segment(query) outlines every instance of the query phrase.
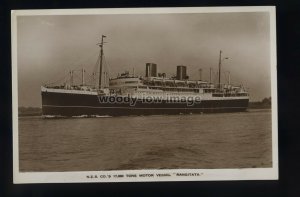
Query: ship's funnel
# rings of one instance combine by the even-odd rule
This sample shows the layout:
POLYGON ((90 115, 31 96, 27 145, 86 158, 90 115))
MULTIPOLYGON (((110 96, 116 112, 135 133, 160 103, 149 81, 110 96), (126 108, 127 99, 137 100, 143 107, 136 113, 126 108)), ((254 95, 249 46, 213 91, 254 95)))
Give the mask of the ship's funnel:
POLYGON ((176 79, 179 80, 183 80, 187 79, 187 74, 186 69, 187 71, 186 66, 180 65, 178 66, 177 67, 177 72, 176 79))
POLYGON ((146 77, 157 77, 157 65, 153 63, 146 63, 146 77))

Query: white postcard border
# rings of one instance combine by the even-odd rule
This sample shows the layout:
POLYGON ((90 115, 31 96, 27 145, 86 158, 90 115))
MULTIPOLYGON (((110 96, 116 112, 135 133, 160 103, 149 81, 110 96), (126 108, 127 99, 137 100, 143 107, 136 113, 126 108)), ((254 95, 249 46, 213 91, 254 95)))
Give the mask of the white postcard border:
POLYGON ((165 181, 205 181, 228 180, 278 180, 278 122, 277 99, 277 77, 276 44, 276 19, 275 6, 251 6, 247 7, 196 7, 174 8, 125 8, 85 9, 65 9, 43 10, 11 10, 11 32, 12 38, 11 42, 12 48, 12 104, 13 132, 13 182, 17 184, 24 183, 62 183, 93 182, 142 182, 165 181), (232 169, 165 169, 129 170, 107 171, 87 171, 65 172, 19 172, 19 154, 18 111, 18 101, 17 44, 17 16, 45 15, 76 15, 125 14, 151 14, 174 13, 219 13, 221 12, 269 12, 270 16, 270 41, 271 75, 272 114, 272 168, 254 168, 232 169))

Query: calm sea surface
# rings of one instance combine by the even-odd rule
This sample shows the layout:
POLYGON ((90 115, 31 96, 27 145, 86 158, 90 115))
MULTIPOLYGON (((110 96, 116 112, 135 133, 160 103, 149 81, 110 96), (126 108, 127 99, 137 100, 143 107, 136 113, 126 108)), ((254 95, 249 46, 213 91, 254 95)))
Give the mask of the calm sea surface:
POLYGON ((110 170, 147 169, 206 168, 239 168, 272 167, 271 110, 251 110, 249 112, 237 113, 190 115, 148 116, 122 117, 92 118, 46 119, 39 117, 19 117, 19 141, 20 171, 87 171, 110 170))

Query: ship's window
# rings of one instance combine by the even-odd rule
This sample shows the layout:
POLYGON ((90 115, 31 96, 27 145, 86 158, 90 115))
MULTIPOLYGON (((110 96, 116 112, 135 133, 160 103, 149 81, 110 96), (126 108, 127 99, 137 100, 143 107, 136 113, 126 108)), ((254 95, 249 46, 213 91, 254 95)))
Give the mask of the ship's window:
POLYGON ((136 83, 136 81, 125 81, 126 84, 131 83, 136 83))
POLYGON ((223 94, 221 93, 215 93, 211 95, 214 97, 223 97, 223 94))

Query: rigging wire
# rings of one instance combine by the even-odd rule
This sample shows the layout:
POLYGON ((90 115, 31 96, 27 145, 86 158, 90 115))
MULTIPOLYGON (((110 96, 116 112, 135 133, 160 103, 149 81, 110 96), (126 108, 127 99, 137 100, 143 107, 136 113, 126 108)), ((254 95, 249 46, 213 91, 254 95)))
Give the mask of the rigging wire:
MULTIPOLYGON (((74 71, 82 70, 79 68, 83 68, 85 66, 82 66, 83 61, 84 62, 87 62, 87 60, 93 58, 91 57, 95 56, 96 53, 98 53, 98 51, 96 51, 89 56, 78 61, 73 61, 73 63, 68 65, 75 65, 76 62, 77 65, 79 66, 77 66, 73 69, 69 69, 73 66, 68 66, 66 69, 74 71)), ((51 80, 46 81, 44 84, 45 85, 52 85, 57 83, 58 82, 64 80, 62 79, 66 79, 69 74, 69 71, 68 74, 64 74, 64 76, 53 82, 51 82, 51 80)))
POLYGON ((100 62, 100 58, 101 54, 99 53, 98 57, 93 69, 93 71, 92 75, 94 72, 95 76, 94 74, 95 79, 94 77, 93 82, 94 84, 92 85, 97 86, 97 80, 99 77, 98 75, 99 71, 98 73, 98 67, 100 62))
POLYGON ((73 73, 73 82, 74 84, 74 79, 77 79, 77 80, 81 78, 82 77, 78 76, 79 75, 74 72, 73 73), (74 77, 75 75, 75 78, 74 77))
POLYGON ((110 66, 107 60, 106 59, 105 55, 104 57, 104 61, 106 70, 109 75, 110 71, 109 68, 110 66))
MULTIPOLYGON (((82 59, 78 61, 74 61, 70 64, 69 65, 73 65, 77 64, 78 66, 73 69, 70 69, 70 68, 67 70, 75 70, 80 69, 80 65, 82 68, 82 66, 85 61, 86 63, 88 59, 90 59, 95 56, 96 53, 98 53, 98 51, 93 51, 95 52, 91 53, 91 55, 85 58, 82 58, 82 59)), ((72 66, 68 66, 70 67, 72 66)))
MULTIPOLYGON (((99 81, 99 74, 100 76, 99 70, 98 72, 101 56, 100 52, 98 56, 98 57, 93 69, 93 71, 90 75, 86 68, 85 71, 87 72, 84 72, 88 75, 88 79, 87 82, 89 82, 96 87, 99 81)), ((75 63, 79 66, 77 66, 73 69, 68 69, 72 72, 72 77, 73 77, 72 81, 74 84, 76 80, 77 82, 79 77, 80 78, 76 72, 82 71, 83 66, 82 63, 85 62, 99 52, 97 51, 96 51, 89 56, 85 58, 83 58, 78 61, 73 61, 73 63, 68 65, 74 65, 75 63)), ((104 83, 106 86, 109 82, 109 65, 103 53, 103 60, 104 66, 103 73, 100 73, 105 75, 103 79, 105 80, 104 83)), ((68 73, 63 75, 64 76, 53 82, 50 81, 50 80, 43 84, 46 85, 51 85, 56 84, 59 82, 63 81, 70 84, 71 82, 71 77, 69 71, 68 73)), ((72 67, 70 66, 66 67, 68 68, 72 67)))
POLYGON ((92 74, 88 74, 88 77, 86 78, 88 78, 86 82, 86 85, 92 85, 90 86, 95 85, 94 83, 95 79, 95 75, 93 75, 93 72, 92 74))
POLYGON ((64 76, 53 82, 49 82, 51 81, 49 80, 43 84, 43 85, 47 86, 55 84, 59 82, 67 79, 68 77, 67 78, 68 74, 64 74, 64 76))
POLYGON ((109 84, 109 66, 107 60, 106 62, 106 57, 104 56, 103 55, 104 59, 103 57, 104 61, 104 65, 105 67, 104 68, 106 72, 104 73, 106 73, 105 77, 106 81, 104 82, 106 86, 109 84))

